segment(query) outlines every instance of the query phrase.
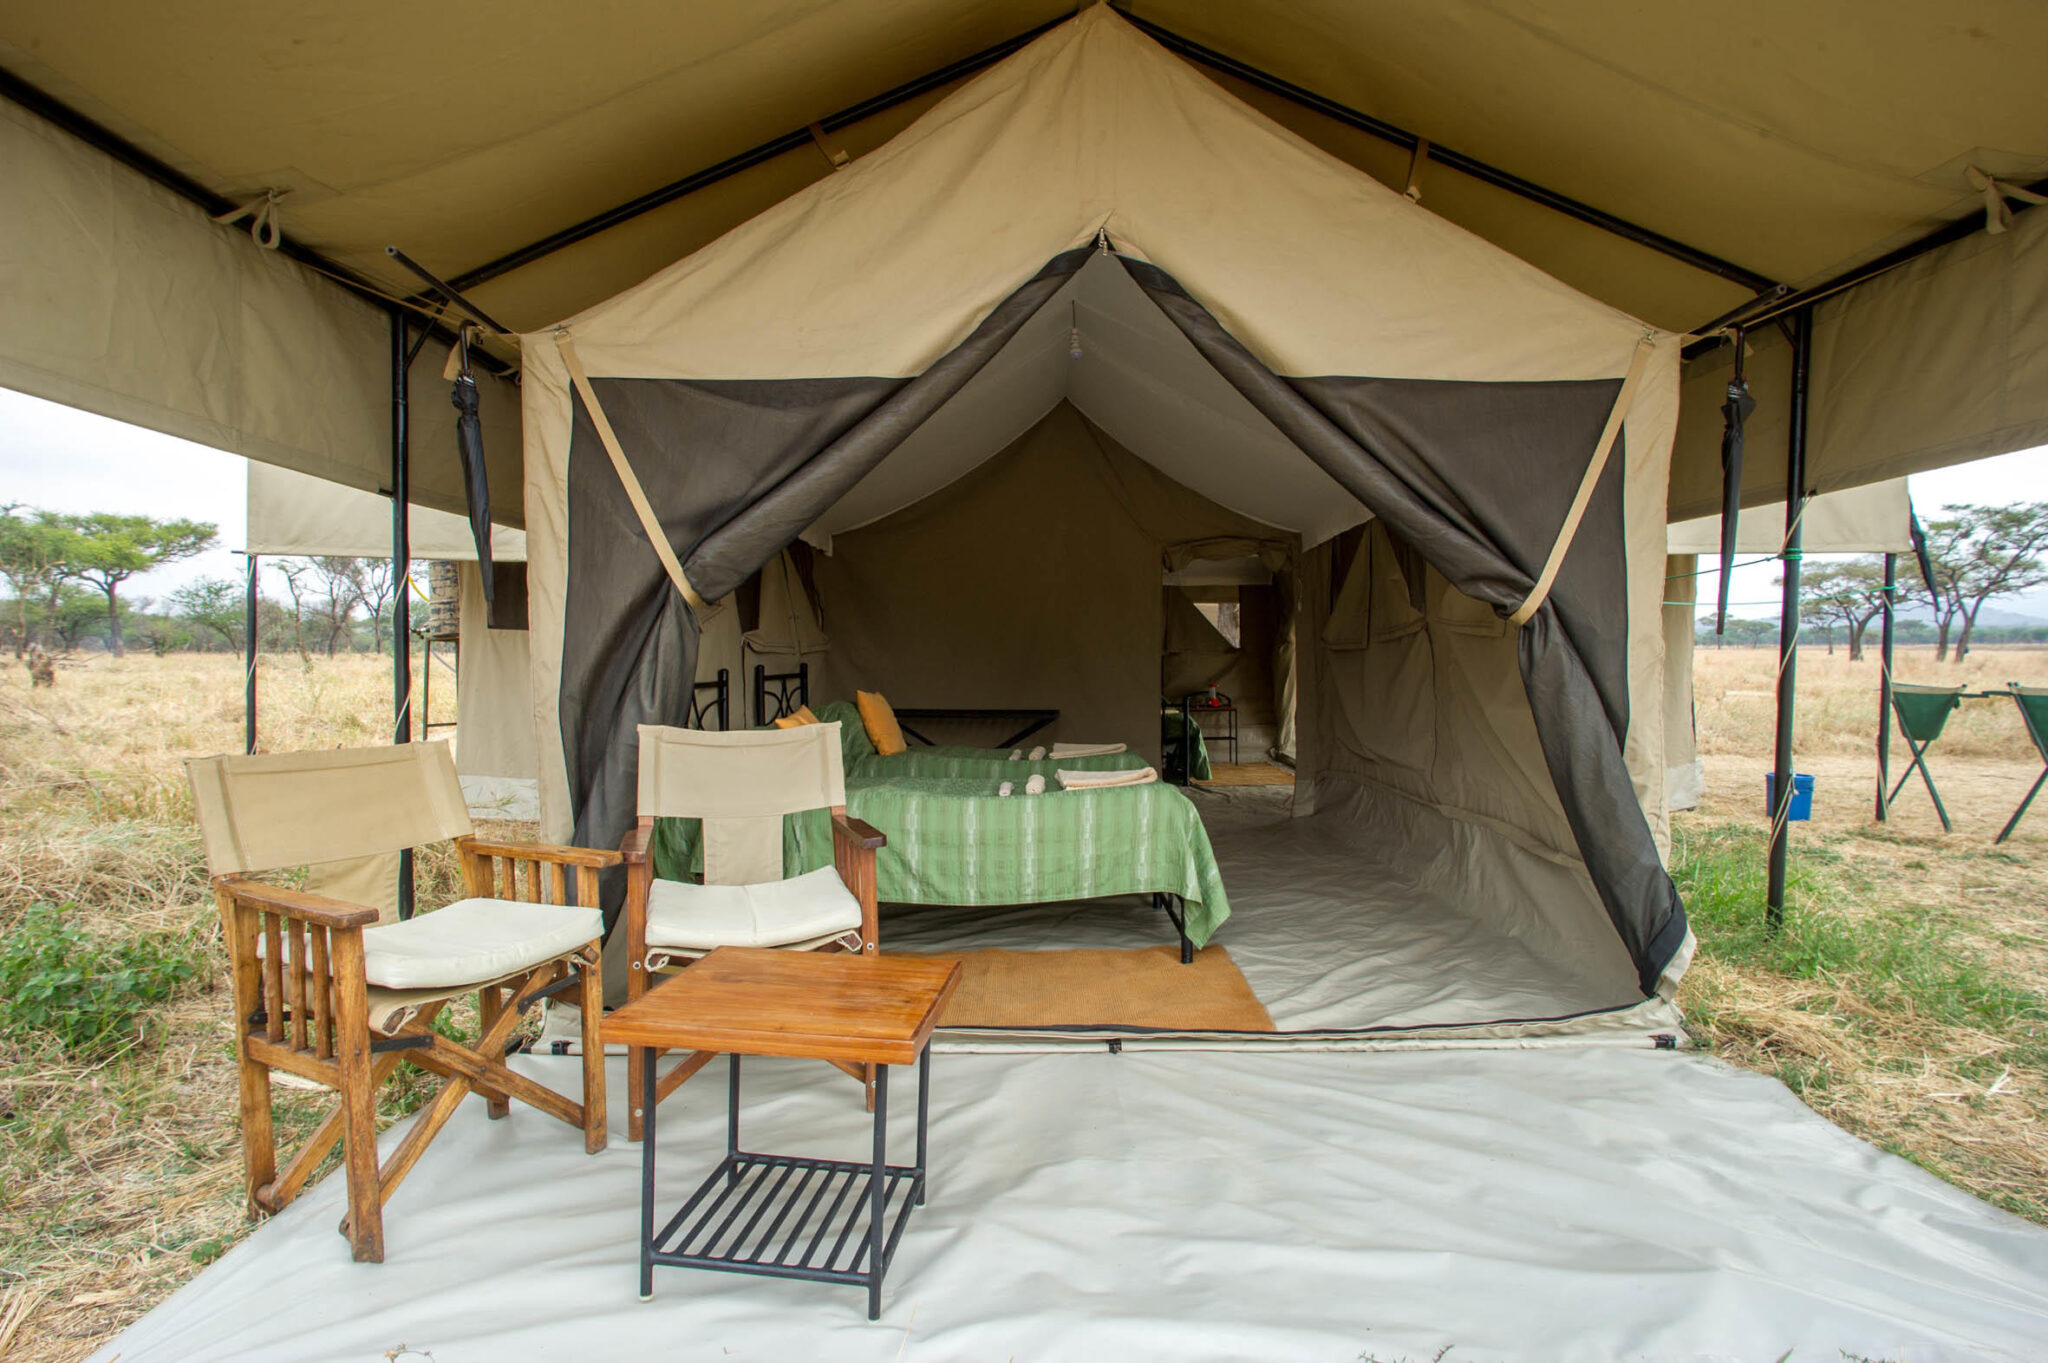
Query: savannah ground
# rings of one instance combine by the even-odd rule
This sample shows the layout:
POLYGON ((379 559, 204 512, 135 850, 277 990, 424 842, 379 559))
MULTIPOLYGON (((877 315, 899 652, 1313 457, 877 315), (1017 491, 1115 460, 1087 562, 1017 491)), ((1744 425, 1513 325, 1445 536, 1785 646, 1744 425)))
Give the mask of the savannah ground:
MULTIPOLYGON (((40 984, 52 1002, 40 1011, 0 999, 0 1357, 44 1363, 81 1358, 245 1235, 222 953, 179 759, 241 746, 240 662, 226 656, 73 660, 54 690, 31 691, 21 668, 0 667, 0 972, 40 984), (82 960, 97 977, 84 986, 64 982, 82 960), (79 997, 99 1011, 50 1012, 79 997)), ((1778 1076, 1828 1119, 2024 1216, 2048 1223, 2048 796, 2004 848, 1990 842, 2039 769, 2010 700, 1969 702, 1932 753, 1932 765, 1958 829, 1945 837, 1916 782, 1885 826, 1870 821, 1877 664, 1802 651, 1799 768, 1820 778, 1814 823, 1794 826, 1792 901, 1784 932, 1764 931, 1762 773, 1769 764, 1774 650, 1708 649, 1698 654, 1698 715, 1709 780, 1704 808, 1676 817, 1673 864, 1701 942, 1683 997, 1695 1039, 1731 1061, 1778 1076)), ((389 703, 388 660, 362 655, 302 662, 289 655, 264 661, 264 746, 277 750, 383 742, 389 703)), ((1923 649, 1901 651, 1901 679, 2048 682, 2048 650, 1983 649, 1958 669, 1923 649)), ((281 1137, 305 1127, 319 1107, 310 1094, 280 1100, 281 1137)), ((452 888, 450 865, 427 861, 423 900, 452 888)), ((418 1090, 392 1094, 391 1118, 418 1100, 418 1090)))

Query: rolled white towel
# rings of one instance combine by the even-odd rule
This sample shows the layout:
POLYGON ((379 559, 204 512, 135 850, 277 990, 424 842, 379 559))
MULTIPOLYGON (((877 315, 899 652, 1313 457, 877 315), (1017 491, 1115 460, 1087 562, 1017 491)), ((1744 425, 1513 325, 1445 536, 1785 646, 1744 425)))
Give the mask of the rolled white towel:
POLYGON ((1149 766, 1135 771, 1081 771, 1061 769, 1055 773, 1063 789, 1076 790, 1149 784, 1158 781, 1158 772, 1149 766))
POLYGON ((1022 757, 1022 749, 1014 748, 1009 752, 1008 760, 1013 761, 1019 761, 1022 757))
POLYGON ((1044 759, 1048 750, 1042 746, 1037 746, 1032 749, 1029 755, 1029 760, 1036 762, 1044 759))
POLYGON ((1026 781, 1025 790, 1027 794, 1035 795, 1044 793, 1046 786, 1046 777, 1042 774, 1034 774, 1026 781))
POLYGON ((1122 754, 1128 750, 1125 743, 1084 744, 1054 743, 1050 751, 1050 756, 1053 760, 1122 754))
POLYGON ((1014 787, 1014 783, 1009 781, 1005 781, 1000 784, 997 793, 999 797, 1009 797, 1013 795, 1014 787))

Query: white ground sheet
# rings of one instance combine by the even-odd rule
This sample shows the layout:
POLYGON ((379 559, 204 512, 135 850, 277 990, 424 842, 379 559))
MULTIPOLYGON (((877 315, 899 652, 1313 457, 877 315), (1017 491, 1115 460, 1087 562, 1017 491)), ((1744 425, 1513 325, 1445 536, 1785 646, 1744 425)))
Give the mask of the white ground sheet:
MULTIPOLYGON (((402 1344, 444 1363, 645 1357, 684 1360, 1405 1360, 1829 1360, 2032 1359, 2048 1356, 2048 1235, 1830 1127, 1774 1081, 1683 1054, 1585 1047, 1548 1051, 943 1055, 934 1060, 929 1204, 911 1216, 873 1325, 861 1289, 658 1268, 653 1302, 636 1301, 639 1153, 621 1134, 622 1061, 612 1062, 612 1145, 590 1158, 572 1130, 522 1107, 495 1124, 472 1096, 387 1208, 387 1262, 356 1266, 336 1230, 344 1186, 330 1177, 96 1356, 105 1363, 386 1359, 402 1344)), ((741 1137, 746 1149, 866 1159, 869 1127, 849 1080, 817 1063, 748 1060, 741 1137)), ((717 1064, 662 1106, 660 1201, 679 1202, 722 1152, 725 1085, 717 1064)), ((891 1159, 910 1156, 915 1078, 897 1072, 891 1159)), ((552 1057, 517 1062, 567 1091, 578 1062, 552 1057)))
MULTIPOLYGON (((1637 1003, 1638 998, 1615 999, 1434 895, 1373 855, 1356 826, 1338 816, 1294 820, 1288 813, 1289 787, 1209 788, 1192 794, 1212 836, 1233 912, 1217 935, 1282 1031, 1425 1027, 1562 1017, 1637 1003)), ((1025 950, 1150 946, 1174 940, 1171 925, 1143 898, 1001 908, 884 907, 881 940, 891 950, 922 951, 992 947, 1025 950)))

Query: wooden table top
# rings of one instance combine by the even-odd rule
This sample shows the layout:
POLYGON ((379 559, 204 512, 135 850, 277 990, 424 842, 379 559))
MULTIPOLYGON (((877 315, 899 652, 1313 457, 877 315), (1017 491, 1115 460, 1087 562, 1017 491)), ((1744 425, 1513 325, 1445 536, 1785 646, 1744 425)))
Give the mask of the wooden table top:
POLYGON ((602 1020, 602 1039, 608 1044, 895 1065, 916 1062, 962 974, 959 963, 918 957, 722 947, 602 1020))

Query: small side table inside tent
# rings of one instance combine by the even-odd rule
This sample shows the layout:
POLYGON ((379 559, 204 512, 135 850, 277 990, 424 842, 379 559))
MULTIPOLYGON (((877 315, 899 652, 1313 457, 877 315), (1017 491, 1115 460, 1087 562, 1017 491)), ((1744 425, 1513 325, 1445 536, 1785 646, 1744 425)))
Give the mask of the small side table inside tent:
POLYGON ((879 1317, 881 1284, 913 1207, 926 1196, 930 1037, 961 976, 959 962, 907 956, 878 956, 721 947, 604 1019, 606 1044, 729 1055, 728 1138, 724 1156, 672 1217, 656 1226, 657 1078, 652 1056, 645 1066, 640 1296, 651 1299, 655 1266, 689 1267, 868 1287, 868 1318, 879 1317), (742 1151, 739 1141, 742 1055, 810 1058, 848 1066, 875 1065, 873 1157, 868 1163, 742 1151), (915 1164, 886 1163, 888 1068, 914 1062, 920 1065, 915 1164))

